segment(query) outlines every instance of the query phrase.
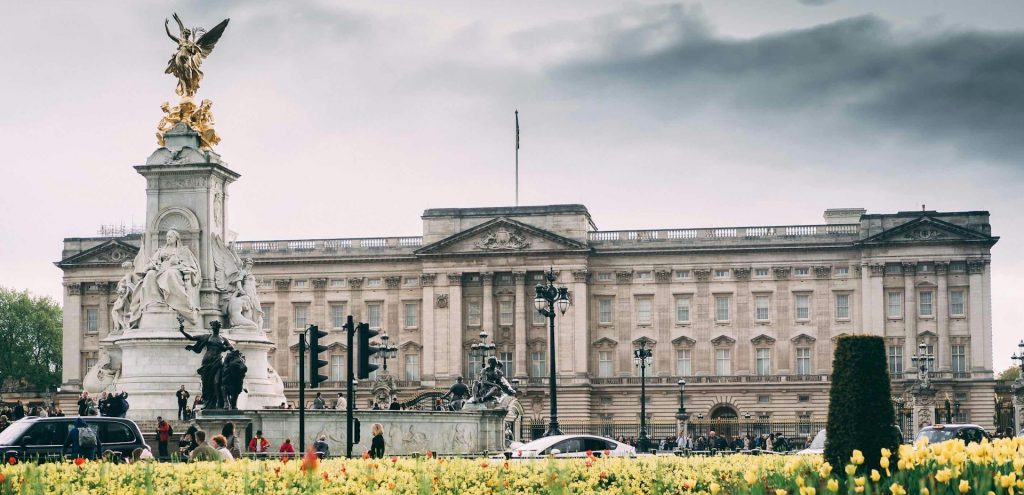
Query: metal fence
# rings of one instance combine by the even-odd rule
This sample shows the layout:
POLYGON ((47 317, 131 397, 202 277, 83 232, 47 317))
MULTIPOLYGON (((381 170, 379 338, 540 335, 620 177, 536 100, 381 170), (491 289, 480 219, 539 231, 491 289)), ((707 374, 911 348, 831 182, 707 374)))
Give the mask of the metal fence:
MULTIPOLYGON (((696 419, 688 422, 688 434, 693 438, 709 435, 712 430, 728 439, 748 435, 754 436, 773 433, 785 436, 789 441, 791 447, 796 448, 808 444, 817 432, 825 428, 825 420, 778 421, 751 419, 696 419)), ((563 420, 558 423, 563 434, 588 434, 612 438, 638 438, 640 429, 640 422, 597 422, 573 420, 563 420)), ((678 425, 677 421, 653 421, 647 423, 648 437, 655 441, 668 437, 676 438, 678 425)), ((528 442, 542 437, 548 426, 546 420, 537 418, 526 418, 523 422, 521 432, 521 441, 528 442)))

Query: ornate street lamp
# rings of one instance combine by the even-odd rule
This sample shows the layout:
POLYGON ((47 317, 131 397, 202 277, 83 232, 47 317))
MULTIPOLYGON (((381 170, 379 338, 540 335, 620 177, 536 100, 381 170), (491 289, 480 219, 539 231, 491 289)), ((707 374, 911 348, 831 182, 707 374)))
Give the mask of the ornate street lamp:
POLYGON ((679 390, 679 407, 676 416, 676 418, 679 423, 680 436, 684 437, 684 438, 688 436, 688 424, 689 417, 685 408, 685 397, 684 397, 686 381, 681 379, 677 382, 679 390))
POLYGON ((551 402, 550 407, 550 417, 548 430, 543 436, 562 435, 558 424, 557 411, 556 378, 555 320, 556 314, 555 310, 556 304, 560 313, 564 315, 569 306, 568 289, 564 287, 555 287, 554 283, 558 278, 550 268, 546 275, 547 285, 540 284, 536 286, 535 308, 542 315, 548 318, 549 324, 549 333, 548 337, 549 349, 549 393, 551 402))
POLYGON ((480 358, 481 362, 481 370, 486 366, 486 361, 496 348, 496 345, 492 342, 487 344, 488 333, 484 331, 479 332, 480 342, 472 344, 470 353, 472 357, 480 358))
POLYGON ((646 452, 649 440, 647 436, 646 417, 646 388, 645 390, 646 369, 653 365, 653 350, 645 348, 646 341, 641 340, 639 348, 634 351, 634 364, 640 369, 641 375, 640 420, 640 428, 638 442, 638 447, 641 452, 646 452))
POLYGON ((389 345, 390 338, 385 331, 380 336, 381 345, 379 353, 383 360, 382 365, 382 369, 385 373, 387 370, 387 359, 395 359, 397 356, 397 347, 393 345, 389 345))
POLYGON ((918 353, 911 357, 911 359, 919 371, 918 379, 920 383, 920 387, 925 389, 930 388, 930 371, 935 358, 934 354, 927 352, 927 347, 924 342, 921 342, 918 347, 918 353))
POLYGON ((1012 355, 1011 358, 1012 360, 1020 362, 1021 376, 1024 380, 1024 340, 1021 340, 1019 344, 1018 343, 1019 352, 1012 355))

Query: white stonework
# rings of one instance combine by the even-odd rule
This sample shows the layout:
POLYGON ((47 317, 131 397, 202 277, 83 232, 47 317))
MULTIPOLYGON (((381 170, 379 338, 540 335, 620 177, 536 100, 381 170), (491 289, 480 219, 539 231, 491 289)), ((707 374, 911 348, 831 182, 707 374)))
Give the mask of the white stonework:
MULTIPOLYGON (((684 374, 689 416, 735 414, 793 421, 800 417, 825 420, 834 339, 843 334, 865 333, 883 336, 894 362, 894 395, 908 388, 915 377, 910 359, 923 341, 937 357, 932 383, 940 394, 956 395, 967 420, 992 428, 993 402, 990 247, 999 239, 992 235, 987 211, 872 214, 857 209, 830 210, 823 225, 600 231, 582 204, 526 207, 431 209, 424 212, 422 237, 235 242, 233 248, 241 258, 252 257, 265 317, 264 329, 273 348, 268 359, 284 378, 288 397, 295 399, 298 332, 304 323, 315 323, 329 332, 326 374, 339 378, 347 349, 335 316, 352 314, 356 320, 377 323, 399 347, 398 358, 388 362, 389 371, 399 377, 399 401, 426 391, 446 389, 456 377, 471 372, 470 347, 483 329, 494 339, 509 376, 520 379, 521 401, 527 417, 547 416, 547 327, 533 309, 534 286, 549 267, 558 274, 557 285, 569 288, 573 306, 556 320, 559 412, 561 420, 636 421, 639 410, 639 379, 630 355, 641 340, 655 351, 654 367, 648 371, 649 414, 656 420, 673 421, 678 404, 677 380, 684 374)), ((89 308, 109 308, 122 269, 106 253, 118 248, 133 256, 138 236, 118 238, 66 239, 62 262, 65 286, 65 387, 81 383, 86 360, 94 357, 111 326, 103 319, 95 334, 83 328, 89 308)), ((324 392, 329 398, 344 388, 341 381, 329 381, 324 392)), ((368 392, 360 389, 359 406, 367 403, 368 392)))

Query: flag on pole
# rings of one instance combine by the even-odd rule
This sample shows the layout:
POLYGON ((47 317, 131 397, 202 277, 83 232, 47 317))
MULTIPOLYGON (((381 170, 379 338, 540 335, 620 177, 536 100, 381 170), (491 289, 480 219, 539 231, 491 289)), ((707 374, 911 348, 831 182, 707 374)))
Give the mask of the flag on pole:
POLYGON ((520 147, 520 132, 518 118, 518 110, 515 111, 516 133, 516 149, 518 150, 520 147))

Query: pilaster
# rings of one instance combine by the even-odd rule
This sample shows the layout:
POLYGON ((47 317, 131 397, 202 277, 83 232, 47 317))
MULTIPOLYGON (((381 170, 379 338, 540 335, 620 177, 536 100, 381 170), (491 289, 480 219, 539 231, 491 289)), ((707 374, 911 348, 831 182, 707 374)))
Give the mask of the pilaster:
POLYGON ((481 322, 482 326, 482 330, 488 334, 493 342, 495 337, 494 324, 495 320, 493 294, 493 290, 494 272, 481 272, 480 274, 483 286, 482 309, 482 317, 481 322))
POLYGON ((462 289, 462 273, 454 272, 447 275, 449 291, 447 341, 447 378, 453 378, 461 375, 463 368, 463 355, 462 351, 463 335, 462 308, 463 304, 462 289))
POLYGON ((935 300, 936 304, 934 310, 938 339, 938 344, 936 348, 936 370, 942 372, 951 370, 951 355, 949 321, 949 312, 947 262, 936 262, 934 266, 937 286, 935 300))
POLYGON ((573 306, 569 309, 573 312, 573 370, 578 377, 586 377, 588 373, 590 352, 589 345, 591 338, 588 314, 589 300, 588 282, 591 274, 586 270, 572 270, 573 282, 570 293, 573 306))
POLYGON ((917 351, 918 342, 917 331, 917 319, 918 311, 916 298, 917 298, 915 282, 916 267, 916 263, 904 262, 902 268, 904 284, 903 320, 905 333, 904 350, 905 359, 914 355, 917 351))
POLYGON ((422 314, 422 319, 421 323, 423 352, 422 361, 422 381, 424 386, 431 386, 434 382, 437 371, 436 360, 436 339, 439 330, 435 321, 435 288, 436 274, 430 273, 425 273, 420 275, 420 284, 422 288, 422 298, 421 302, 422 314))
POLYGON ((67 385, 81 385, 83 377, 81 350, 82 344, 81 284, 79 282, 64 282, 63 319, 62 354, 63 361, 62 370, 62 382, 67 385))
POLYGON ((525 285, 526 271, 514 271, 513 276, 515 287, 515 303, 514 337, 515 343, 514 347, 515 365, 514 373, 516 378, 523 380, 528 379, 526 354, 527 352, 527 329, 528 322, 527 315, 529 311, 535 311, 532 302, 532 298, 527 294, 525 285), (528 308, 526 301, 530 301, 528 308))

